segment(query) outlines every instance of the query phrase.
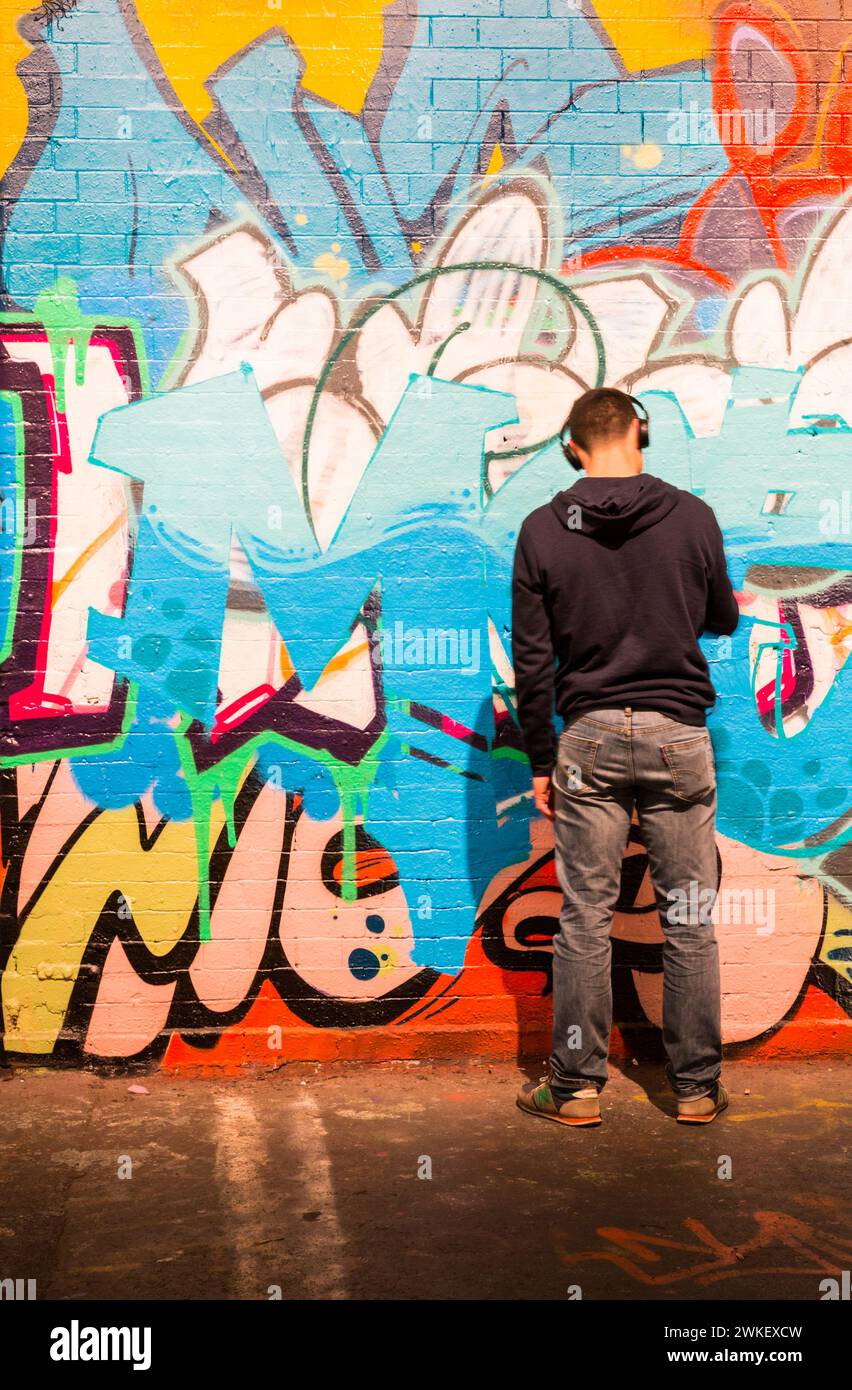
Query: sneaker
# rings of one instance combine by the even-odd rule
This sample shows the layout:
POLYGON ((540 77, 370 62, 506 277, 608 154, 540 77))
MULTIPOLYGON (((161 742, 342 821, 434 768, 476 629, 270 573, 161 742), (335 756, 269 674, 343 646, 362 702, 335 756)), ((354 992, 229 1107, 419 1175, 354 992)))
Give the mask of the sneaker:
POLYGON ((688 1124, 708 1124, 723 1110, 728 1106, 728 1095, 722 1083, 718 1082, 710 1093, 695 1099, 687 1098, 678 1099, 677 1121, 688 1124))
POLYGON ((596 1126, 602 1124, 598 1089, 593 1086, 572 1091, 564 1099, 554 1096, 549 1075, 536 1082, 522 1085, 517 1096, 517 1106, 527 1113, 551 1120, 564 1125, 581 1126, 596 1126))

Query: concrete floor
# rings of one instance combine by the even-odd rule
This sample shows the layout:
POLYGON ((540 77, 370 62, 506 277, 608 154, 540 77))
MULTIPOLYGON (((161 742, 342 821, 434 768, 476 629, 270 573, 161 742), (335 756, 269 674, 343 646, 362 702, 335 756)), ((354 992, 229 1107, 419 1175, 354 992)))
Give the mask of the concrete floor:
POLYGON ((579 1283, 584 1299, 819 1299, 819 1281, 852 1266, 852 1214, 848 1192, 852 1090, 849 1065, 730 1062, 725 1069, 732 1109, 706 1129, 678 1127, 658 1068, 612 1067, 600 1130, 571 1131, 521 1114, 513 1105, 516 1087, 543 1069, 511 1064, 291 1064, 274 1073, 220 1080, 153 1075, 104 1078, 80 1071, 17 1068, 0 1086, 0 1276, 36 1279, 38 1299, 265 1299, 276 1285, 285 1299, 562 1299, 579 1283), (719 1178, 727 1155, 733 1177, 719 1178))

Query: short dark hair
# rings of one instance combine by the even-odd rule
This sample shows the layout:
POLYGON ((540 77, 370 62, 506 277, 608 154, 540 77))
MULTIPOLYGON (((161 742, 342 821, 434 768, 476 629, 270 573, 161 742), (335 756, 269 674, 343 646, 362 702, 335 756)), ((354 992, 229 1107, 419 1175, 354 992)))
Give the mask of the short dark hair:
POLYGON ((597 444, 606 443, 624 436, 637 415, 629 395, 617 389, 603 387, 587 391, 575 401, 566 423, 570 432, 571 441, 588 451, 597 444))

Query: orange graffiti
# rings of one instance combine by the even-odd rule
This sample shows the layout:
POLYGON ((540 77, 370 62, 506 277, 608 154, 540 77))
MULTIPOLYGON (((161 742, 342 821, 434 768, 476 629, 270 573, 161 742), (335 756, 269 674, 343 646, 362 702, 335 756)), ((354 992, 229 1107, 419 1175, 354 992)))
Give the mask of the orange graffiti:
POLYGON ((601 1239, 619 1248, 612 1250, 572 1252, 564 1248, 559 1250, 560 1258, 569 1265, 590 1261, 613 1264, 644 1285, 665 1286, 690 1280, 707 1285, 748 1274, 835 1274, 848 1267, 852 1252, 852 1241, 819 1231, 807 1223, 781 1212, 757 1211, 754 1215, 756 1232, 742 1243, 730 1244, 716 1237, 703 1222, 689 1217, 682 1223, 697 1240, 680 1241, 615 1227, 598 1227, 597 1232, 601 1239), (746 1267, 748 1256, 779 1247, 798 1258, 746 1267), (647 1267, 659 1264, 667 1253, 687 1257, 665 1272, 653 1272, 647 1267))

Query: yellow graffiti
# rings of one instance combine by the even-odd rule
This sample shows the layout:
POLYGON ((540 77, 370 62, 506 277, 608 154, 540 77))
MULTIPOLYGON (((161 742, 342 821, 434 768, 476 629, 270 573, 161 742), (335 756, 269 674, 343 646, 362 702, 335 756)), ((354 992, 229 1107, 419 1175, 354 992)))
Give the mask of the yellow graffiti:
POLYGON ((341 280, 347 275, 350 268, 350 262, 344 257, 339 257, 337 253, 341 251, 340 243, 332 243, 330 252, 326 252, 317 256, 314 261, 314 267, 319 271, 326 274, 334 280, 341 280))
MULTIPOLYGON (((135 808, 104 812, 90 825, 65 856, 26 919, 2 977, 2 1002, 7 1045, 22 1053, 51 1053, 63 1026, 85 950, 107 897, 117 889, 124 895, 137 928, 149 952, 164 956, 183 935, 197 896, 196 853, 193 822, 169 822, 150 849, 143 851, 135 808)), ((215 843, 225 824, 221 802, 215 802, 211 812, 211 843, 215 843)))
POLYGON ((277 6, 270 0, 233 0, 226 6, 205 8, 203 23, 187 25, 185 11, 168 0, 137 0, 137 10, 168 78, 188 113, 200 123, 211 113, 212 101, 204 83, 224 62, 263 35, 278 28, 290 36, 305 60, 304 88, 357 114, 379 63, 383 44, 383 11, 391 0, 334 0, 320 7, 302 0, 280 0, 277 6))
POLYGON ((28 52, 30 47, 17 32, 17 19, 34 7, 15 0, 0 0, 0 107, 3 113, 3 120, 0 124, 0 171, 5 171, 17 152, 26 133, 28 122, 28 105, 23 86, 17 75, 17 65, 28 52))
MULTIPOLYGON (((227 60, 269 31, 282 30, 291 38, 305 60, 304 88, 354 113, 359 113, 383 52, 383 11, 392 0, 340 0, 321 7, 299 0, 234 0, 225 8, 207 7, 201 24, 187 24, 186 13, 169 0, 137 0, 137 14, 152 43, 167 78, 190 117, 200 125, 212 110, 212 100, 205 83, 227 60)), ((16 66, 31 48, 18 34, 18 20, 38 7, 18 0, 0 0, 0 104, 4 117, 0 131, 0 171, 5 170, 16 155, 28 127, 28 103, 16 66)))
POLYGON ((627 145, 621 145, 622 156, 631 162, 640 170, 647 170, 657 167, 662 160, 663 156, 660 146, 654 142, 646 142, 637 146, 627 145))
POLYGON ((820 1098, 812 1098, 794 1106, 764 1111, 753 1111, 743 1114, 733 1114, 726 1117, 726 1123, 752 1123, 759 1120, 785 1118, 799 1114, 808 1109, 828 1110, 833 1111, 837 1110, 852 1109, 852 1102, 832 1101, 820 1098))
POLYGON ((496 143, 492 151, 488 166, 482 181, 483 188, 489 184, 503 166, 504 162, 503 154, 499 143, 496 143))
MULTIPOLYGON (((384 10, 392 0, 334 0, 320 8, 303 0, 234 0, 226 7, 208 7, 201 24, 186 24, 186 15, 169 0, 136 0, 136 13, 179 100, 199 126, 214 108, 206 83, 230 58, 277 28, 288 35, 304 58, 303 87, 358 115, 381 60, 384 37, 384 10)), ((659 67, 705 56, 712 42, 709 21, 676 17, 658 0, 643 9, 641 18, 620 18, 624 7, 612 0, 602 0, 595 9, 629 71, 659 67)), ((17 31, 18 19, 36 8, 19 0, 0 0, 0 103, 5 117, 0 135, 0 170, 5 170, 17 154, 28 125, 28 106, 16 66, 30 49, 17 31)), ((493 178, 502 163, 502 153, 496 148, 484 179, 493 178)))
MULTIPOLYGON (((137 0, 136 12, 151 41, 165 75, 190 117, 200 126, 213 110, 207 82, 225 62, 267 33, 279 30, 289 36, 305 60, 303 86, 314 94, 358 115, 381 59, 383 47, 383 12, 392 0, 337 0, 321 7, 298 0, 234 0, 226 7, 207 7, 202 25, 187 25, 185 12, 168 0, 137 0)), ((670 4, 655 0, 643 7, 641 18, 624 17, 624 6, 616 0, 599 0, 596 11, 627 69, 633 71, 701 58, 711 50, 711 26, 707 20, 673 15, 670 4)), ((20 147, 28 126, 27 99, 16 68, 30 48, 16 29, 19 19, 37 7, 17 0, 0 0, 0 102, 4 115, 0 139, 0 171, 6 169, 20 147)), ((496 148, 484 180, 498 172, 503 156, 496 148)))
POLYGON ((686 16, 668 0, 647 0, 641 7, 625 6, 622 0, 596 0, 595 11, 628 70, 634 72, 698 59, 710 53, 712 46, 712 31, 710 22, 699 13, 686 16))

